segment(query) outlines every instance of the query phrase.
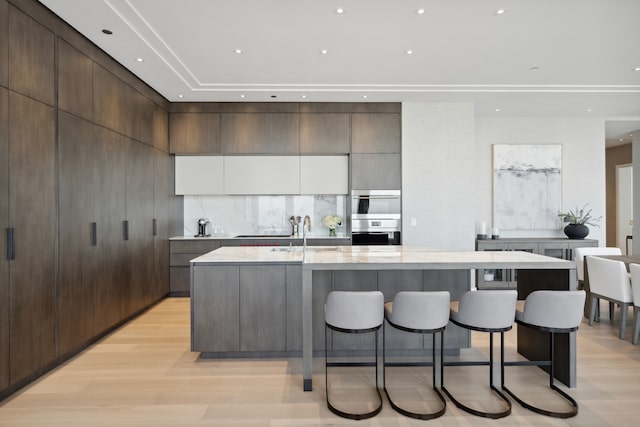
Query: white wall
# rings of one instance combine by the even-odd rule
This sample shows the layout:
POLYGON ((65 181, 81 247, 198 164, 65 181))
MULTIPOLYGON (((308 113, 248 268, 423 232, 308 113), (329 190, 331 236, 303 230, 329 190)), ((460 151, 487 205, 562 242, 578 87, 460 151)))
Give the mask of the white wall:
MULTIPOLYGON (((564 211, 588 203, 596 216, 603 216, 599 229, 592 227, 588 237, 599 240, 601 246, 605 246, 605 139, 603 119, 560 117, 474 117, 473 104, 437 103, 403 103, 402 132, 403 244, 428 246, 448 250, 474 250, 475 223, 480 220, 487 222, 489 229, 492 223, 492 144, 562 144, 562 206, 564 211), (416 226, 411 226, 411 218, 416 218, 416 226)), ((501 237, 564 237, 562 230, 550 231, 520 231, 500 230, 501 237)))
MULTIPOLYGON (((604 217, 599 223, 600 228, 592 227, 588 238, 598 239, 601 246, 605 246, 606 228, 605 141, 604 120, 600 119, 561 117, 508 117, 502 118, 476 117, 476 133, 477 173, 476 179, 478 192, 482 194, 477 213, 480 218, 492 219, 492 144, 562 144, 562 211, 584 206, 587 202, 595 215, 604 217)), ((552 231, 519 231, 499 230, 502 237, 564 237, 562 230, 552 231)))
POLYGON ((475 183, 474 116, 474 105, 463 103, 402 103, 402 156, 403 244, 425 246, 448 250, 473 250, 477 196, 475 183), (414 217, 416 226, 410 225, 414 217))

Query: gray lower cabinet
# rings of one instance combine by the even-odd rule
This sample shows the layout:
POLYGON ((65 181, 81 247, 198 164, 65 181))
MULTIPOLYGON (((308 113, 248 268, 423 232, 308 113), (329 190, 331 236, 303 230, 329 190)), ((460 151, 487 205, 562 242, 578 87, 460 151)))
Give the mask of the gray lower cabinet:
POLYGON ((240 330, 240 351, 284 351, 286 344, 286 266, 240 266, 239 288, 240 310, 239 316, 240 330))
POLYGON ((193 317, 192 332, 192 349, 197 351, 212 352, 231 352, 240 350, 240 328, 238 320, 240 315, 239 294, 240 267, 235 266, 216 266, 212 267, 194 267, 194 282, 203 286, 194 286, 193 293, 191 300, 193 317))

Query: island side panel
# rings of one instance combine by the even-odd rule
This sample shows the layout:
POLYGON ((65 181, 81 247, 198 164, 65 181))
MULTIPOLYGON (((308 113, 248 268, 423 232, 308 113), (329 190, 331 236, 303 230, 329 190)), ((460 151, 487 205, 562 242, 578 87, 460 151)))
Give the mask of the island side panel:
MULTIPOLYGON (((575 270, 526 270, 520 269, 518 273, 518 299, 524 299, 532 292, 536 290, 566 290, 575 289, 575 270)), ((565 334, 556 334, 554 342, 555 351, 554 355, 556 363, 555 378, 570 387, 575 387, 577 383, 576 356, 576 332, 565 334)), ((518 352, 529 360, 548 360, 549 354, 549 333, 518 325, 517 330, 518 343, 517 348, 518 352)), ((547 373, 549 368, 543 368, 547 373)))
POLYGON ((219 352, 238 351, 240 347, 239 320, 240 309, 239 298, 239 266, 204 266, 194 265, 192 269, 192 346, 192 351, 207 352, 219 352))

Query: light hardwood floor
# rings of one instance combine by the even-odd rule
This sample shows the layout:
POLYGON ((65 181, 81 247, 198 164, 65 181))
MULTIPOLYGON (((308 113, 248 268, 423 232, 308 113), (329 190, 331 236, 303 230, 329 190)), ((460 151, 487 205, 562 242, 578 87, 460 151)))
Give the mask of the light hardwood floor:
MULTIPOLYGON (((306 393, 301 390, 301 362, 297 359, 263 360, 200 360, 197 353, 189 352, 189 299, 170 297, 34 383, 0 403, 0 426, 287 426, 415 426, 422 425, 445 426, 637 426, 640 422, 640 347, 630 344, 630 329, 625 340, 617 339, 617 326, 606 319, 590 328, 585 321, 578 332, 578 388, 569 390, 579 403, 580 411, 577 417, 565 420, 554 419, 529 412, 514 403, 512 415, 500 420, 489 420, 463 413, 448 400, 446 415, 430 422, 414 420, 395 413, 386 400, 383 411, 375 418, 357 422, 339 418, 326 409, 322 358, 315 361, 314 391, 306 393)), ((486 383, 486 368, 472 368, 463 372, 453 367, 446 370, 447 385, 462 398, 471 399, 481 406, 492 406, 486 383)), ((561 407, 545 387, 547 377, 538 368, 507 368, 508 383, 515 389, 540 401, 561 407)), ((403 372, 396 371, 394 379, 389 381, 396 395, 412 400, 417 393, 430 399, 432 391, 422 383, 410 369, 403 372)), ((513 330, 507 336, 507 359, 516 357, 513 330)), ((353 395, 348 389, 336 390, 336 402, 345 403, 353 395)), ((486 353, 487 338, 473 335, 474 346, 486 353)), ((372 378, 366 374, 352 379, 354 384, 371 384, 372 378)), ((336 388, 345 377, 337 376, 336 388)))

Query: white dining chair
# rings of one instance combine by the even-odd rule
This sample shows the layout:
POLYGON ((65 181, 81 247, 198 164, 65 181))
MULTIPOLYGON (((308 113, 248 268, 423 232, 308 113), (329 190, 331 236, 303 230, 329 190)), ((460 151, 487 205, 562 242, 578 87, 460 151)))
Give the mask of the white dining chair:
POLYGON ((633 332, 632 339, 632 343, 637 346, 640 333, 640 264, 630 264, 629 267, 631 275, 631 283, 634 306, 633 332))
POLYGON ((614 247, 582 247, 574 249, 574 259, 576 263, 576 269, 579 287, 581 288, 584 281, 584 257, 590 255, 622 255, 620 248, 614 247))
POLYGON ((618 304, 621 309, 620 334, 620 339, 624 338, 626 326, 628 307, 633 304, 633 297, 629 277, 624 262, 616 260, 612 260, 594 256, 587 256, 586 261, 588 271, 591 296, 591 307, 589 321, 590 327, 594 319, 598 302, 598 298, 604 299, 612 303, 618 304))

